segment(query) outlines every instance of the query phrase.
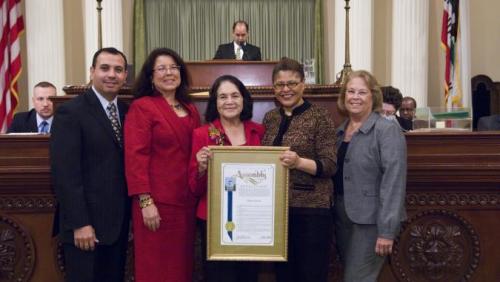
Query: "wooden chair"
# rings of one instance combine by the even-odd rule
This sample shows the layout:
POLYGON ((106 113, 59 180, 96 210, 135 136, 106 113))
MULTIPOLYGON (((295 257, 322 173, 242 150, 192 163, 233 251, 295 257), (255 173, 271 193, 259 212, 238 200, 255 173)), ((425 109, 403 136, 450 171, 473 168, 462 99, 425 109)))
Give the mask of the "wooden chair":
POLYGON ((500 82, 493 82, 489 76, 480 74, 475 76, 471 79, 472 89, 473 122, 473 128, 477 130, 477 124, 478 120, 482 117, 491 115, 500 114, 500 82))

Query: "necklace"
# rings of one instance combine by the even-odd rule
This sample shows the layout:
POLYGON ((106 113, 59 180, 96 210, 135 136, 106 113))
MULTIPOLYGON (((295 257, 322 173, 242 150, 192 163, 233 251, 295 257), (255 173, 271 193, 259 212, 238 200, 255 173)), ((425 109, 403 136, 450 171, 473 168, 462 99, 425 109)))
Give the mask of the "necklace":
POLYGON ((182 104, 179 103, 175 104, 170 104, 171 107, 175 110, 180 110, 182 106, 180 105, 182 104))

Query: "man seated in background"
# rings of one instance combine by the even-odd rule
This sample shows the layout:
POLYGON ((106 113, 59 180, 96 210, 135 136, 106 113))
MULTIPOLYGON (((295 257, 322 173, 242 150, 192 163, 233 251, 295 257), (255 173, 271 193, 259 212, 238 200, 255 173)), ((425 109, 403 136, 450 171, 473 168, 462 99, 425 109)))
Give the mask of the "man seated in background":
POLYGON ((404 131, 412 130, 412 120, 402 118, 396 115, 396 113, 400 108, 402 103, 403 97, 399 90, 399 89, 389 86, 381 87, 383 95, 383 105, 382 114, 390 119, 396 119, 400 126, 404 131))
POLYGON ((412 121, 414 117, 415 117, 417 104, 415 99, 409 96, 407 96, 403 98, 400 109, 399 110, 400 117, 408 120, 412 121))
POLYGON ((251 44, 247 43, 249 26, 247 22, 240 20, 235 22, 234 22, 232 30, 233 32, 233 42, 219 45, 215 55, 213 59, 232 59, 250 61, 261 61, 261 55, 260 48, 251 44))
POLYGON ((7 132, 8 133, 34 132, 43 133, 49 133, 51 127, 53 116, 53 104, 49 97, 56 96, 56 88, 51 82, 42 81, 35 85, 32 98, 34 108, 27 112, 20 112, 14 115, 13 120, 7 132))

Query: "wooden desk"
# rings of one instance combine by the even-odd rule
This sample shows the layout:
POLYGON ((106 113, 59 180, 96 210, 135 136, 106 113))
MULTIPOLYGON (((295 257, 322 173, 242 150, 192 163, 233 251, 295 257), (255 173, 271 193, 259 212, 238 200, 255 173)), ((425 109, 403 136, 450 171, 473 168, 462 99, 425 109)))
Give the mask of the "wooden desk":
POLYGON ((0 272, 0 281, 62 281, 63 278, 58 268, 61 257, 57 252, 57 243, 52 237, 52 224, 55 207, 55 200, 51 186, 48 144, 49 137, 45 135, 22 136, 0 135, 0 259, 1 263, 0 272))
MULTIPOLYGON (((321 105, 328 109, 334 118, 335 124, 339 124, 343 119, 338 112, 336 102, 340 88, 334 85, 307 85, 304 92, 304 98, 315 104, 321 105)), ((248 88, 252 95, 254 101, 253 114, 253 120, 257 122, 261 122, 266 112, 276 107, 275 102, 274 92, 271 86, 253 86, 248 88)), ((190 90, 192 99, 197 107, 203 117, 207 104, 209 87, 195 87, 190 90)), ((62 103, 72 98, 85 92, 88 86, 70 86, 63 88, 67 95, 62 96, 50 97, 54 104, 54 109, 62 103)), ((131 88, 123 88, 119 96, 120 99, 128 103, 132 101, 131 88)))
MULTIPOLYGON (((500 244, 498 239, 500 211, 500 132, 469 133, 407 133, 408 157, 408 169, 406 207, 408 212, 408 220, 403 226, 389 263, 385 265, 379 281, 497 281, 500 276, 500 244)), ((0 236, 5 241, 0 243, 0 261, 5 262, 0 269, 0 281, 11 281, 19 278, 19 281, 62 281, 60 255, 56 244, 51 238, 54 198, 50 184, 47 136, 0 136, 0 236)), ((260 122, 267 111, 275 107, 273 91, 270 85, 271 74, 246 77, 250 68, 261 67, 271 69, 271 63, 200 62, 188 64, 196 78, 191 91, 196 105, 202 114, 206 106, 207 93, 195 94, 206 91, 213 80, 229 68, 249 85, 261 85, 249 87, 254 99, 254 120, 260 122)), ((320 86, 315 85, 306 87, 305 97, 310 101, 328 108, 337 126, 343 118, 337 112, 336 102, 340 88, 332 85, 320 86)), ((84 91, 85 86, 75 86, 64 89, 68 95, 54 98, 55 106, 84 91)), ((339 265, 334 261, 331 265, 331 281, 339 281, 339 265)), ((130 89, 125 88, 119 99, 131 100, 130 89)), ((272 275, 262 275, 265 281, 272 281, 272 275)))
MULTIPOLYGON (((500 132, 450 133, 446 134, 416 133, 407 134, 408 154, 408 175, 406 205, 409 217, 402 230, 394 249, 390 264, 386 264, 382 272, 380 281, 497 281, 500 276, 500 244, 498 239, 500 208, 500 132)), ((0 241, 0 260, 2 264, 0 271, 0 281, 62 281, 61 266, 62 258, 55 241, 51 238, 54 201, 49 172, 48 136, 16 136, 0 135, 0 241)))
POLYGON ((194 87, 210 87, 215 80, 217 78, 222 75, 230 74, 239 78, 245 86, 272 86, 272 71, 277 62, 275 61, 246 61, 224 60, 215 60, 213 61, 191 62, 186 63, 188 71, 191 77, 191 85, 194 87))
POLYGON ((408 150, 408 170, 406 204, 408 219, 400 233, 390 265, 386 264, 380 281, 497 281, 500 277, 500 244, 498 239, 500 211, 500 132, 481 133, 473 132, 464 133, 410 133, 406 135, 408 150))

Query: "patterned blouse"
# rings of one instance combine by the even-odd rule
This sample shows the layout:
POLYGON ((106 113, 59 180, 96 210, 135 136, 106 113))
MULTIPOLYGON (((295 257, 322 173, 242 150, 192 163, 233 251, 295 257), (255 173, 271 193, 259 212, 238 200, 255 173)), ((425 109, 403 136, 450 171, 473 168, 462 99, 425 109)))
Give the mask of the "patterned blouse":
POLYGON ((335 171, 336 167, 335 132, 334 124, 330 114, 326 109, 306 102, 294 109, 291 116, 285 116, 283 109, 279 108, 270 111, 264 116, 263 124, 266 130, 262 141, 262 145, 273 146, 291 146, 291 151, 295 151, 300 157, 310 159, 315 161, 317 165, 317 171, 315 176, 295 169, 290 169, 289 198, 289 206, 297 212, 304 211, 311 209, 329 209, 333 203, 333 186, 331 178, 335 171))

